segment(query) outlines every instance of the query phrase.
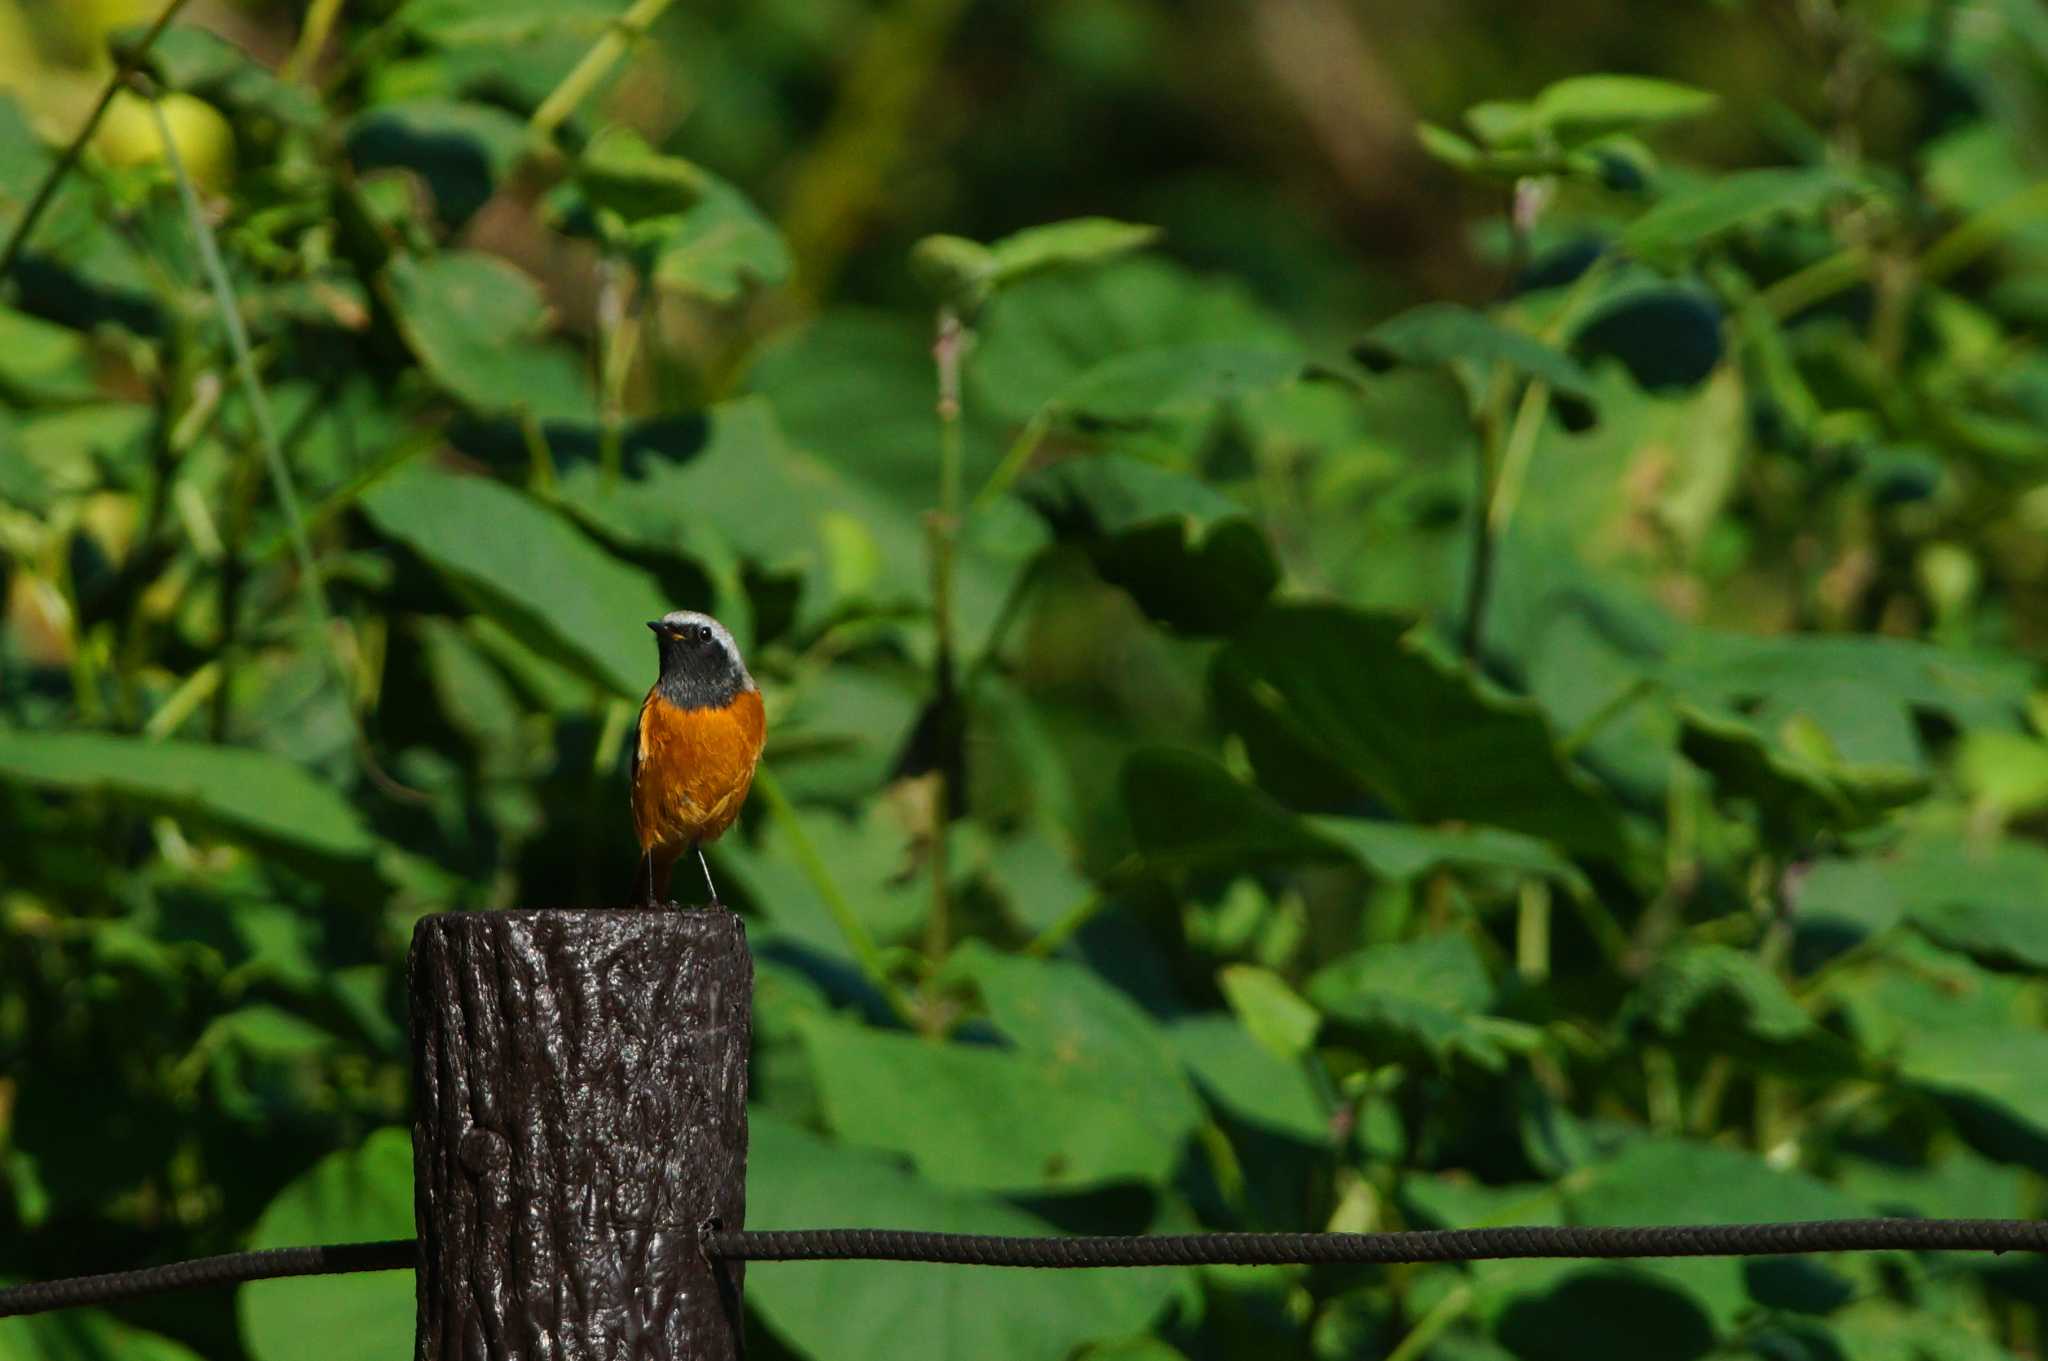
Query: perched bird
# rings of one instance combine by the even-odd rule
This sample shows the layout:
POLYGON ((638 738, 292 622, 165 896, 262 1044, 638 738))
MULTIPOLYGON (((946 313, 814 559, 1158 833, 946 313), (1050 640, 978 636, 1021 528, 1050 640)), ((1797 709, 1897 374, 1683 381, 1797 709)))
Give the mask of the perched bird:
POLYGON ((749 791, 764 742, 765 716, 760 693, 727 629, 706 614, 676 610, 647 624, 657 637, 661 674, 641 705, 631 766, 631 808, 642 853, 641 882, 648 907, 666 899, 673 864, 687 853, 696 853, 712 902, 719 901, 701 848, 733 824, 749 791))

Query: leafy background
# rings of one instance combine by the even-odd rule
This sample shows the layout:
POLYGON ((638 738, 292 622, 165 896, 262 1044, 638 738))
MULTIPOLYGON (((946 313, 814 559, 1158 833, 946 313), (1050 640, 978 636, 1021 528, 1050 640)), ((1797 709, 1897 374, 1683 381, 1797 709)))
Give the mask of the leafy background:
MULTIPOLYGON (((252 1247, 410 1232, 401 962, 412 922, 430 910, 617 904, 631 880, 622 750, 654 657, 640 621, 669 604, 712 608, 742 637, 772 713, 766 773, 714 865, 759 958, 751 1221, 1054 1232, 2038 1214, 2047 1159, 2048 699, 2035 663, 2048 625, 2048 22, 2032 0, 1367 5, 600 0, 197 1, 149 54, 11 272, 0 318, 0 1275, 43 1278, 252 1247), (163 153, 156 95, 195 200, 163 153)), ((764 1266, 747 1291, 761 1356, 1150 1360, 1267 1356, 1918 1358, 2039 1355, 2045 1281, 2036 1261, 1876 1255, 1832 1259, 1031 1274, 867 1264, 764 1266)), ((0 1324, 0 1357, 276 1360, 404 1355, 412 1284, 398 1274, 260 1285, 0 1324)), ((150 5, 0 4, 0 232, 10 233, 150 5)))

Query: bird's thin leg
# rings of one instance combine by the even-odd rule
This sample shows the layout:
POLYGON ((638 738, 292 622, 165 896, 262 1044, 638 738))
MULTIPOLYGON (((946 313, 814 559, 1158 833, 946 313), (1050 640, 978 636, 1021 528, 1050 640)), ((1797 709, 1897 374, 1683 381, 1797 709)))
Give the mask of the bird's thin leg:
POLYGON ((645 891, 642 901, 642 905, 650 908, 656 905, 654 884, 655 874, 653 851, 643 853, 642 865, 645 876, 645 891))
POLYGON ((718 894, 710 874, 707 861, 700 846, 695 846, 695 851, 702 870, 709 894, 708 905, 717 905, 719 901, 718 894))

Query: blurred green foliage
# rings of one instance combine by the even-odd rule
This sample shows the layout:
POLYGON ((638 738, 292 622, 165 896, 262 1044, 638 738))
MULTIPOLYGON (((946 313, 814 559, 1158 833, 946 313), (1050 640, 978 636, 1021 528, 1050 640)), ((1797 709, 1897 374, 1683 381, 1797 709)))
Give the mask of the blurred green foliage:
MULTIPOLYGON (((622 751, 655 658, 639 622, 671 605, 712 609, 742 638, 772 715, 758 795, 713 859, 758 955, 752 1222, 1029 1232, 2037 1215, 2048 1161, 2048 701, 2036 664, 2048 618, 2048 21, 2033 0, 1368 5, 1312 0, 1220 5, 418 0, 198 4, 155 47, 33 232, 0 305, 0 1276, 53 1277, 227 1250, 410 1232, 402 952, 425 911, 622 903, 632 877, 622 751), (195 217, 162 150, 156 96, 197 194, 195 217)), ((2040 1353, 2045 1281, 2038 1263, 1890 1255, 1831 1259, 1076 1273, 973 1272, 879 1263, 763 1266, 747 1290, 760 1355, 811 1358, 1559 1357, 1972 1358, 2040 1353)), ((0 1358, 388 1358, 411 1333, 404 1278, 290 1281, 0 1324, 0 1358)), ((1 7, 0 235, 7 235, 152 5, 1 7)))

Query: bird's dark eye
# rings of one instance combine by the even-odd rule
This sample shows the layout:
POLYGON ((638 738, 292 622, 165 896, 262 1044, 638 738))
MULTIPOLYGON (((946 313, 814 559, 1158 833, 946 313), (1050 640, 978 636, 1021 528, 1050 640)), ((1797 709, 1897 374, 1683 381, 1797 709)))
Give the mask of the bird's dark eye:
POLYGON ((710 642, 713 636, 712 631, 708 626, 700 624, 692 627, 691 636, 697 643, 702 644, 710 642))

